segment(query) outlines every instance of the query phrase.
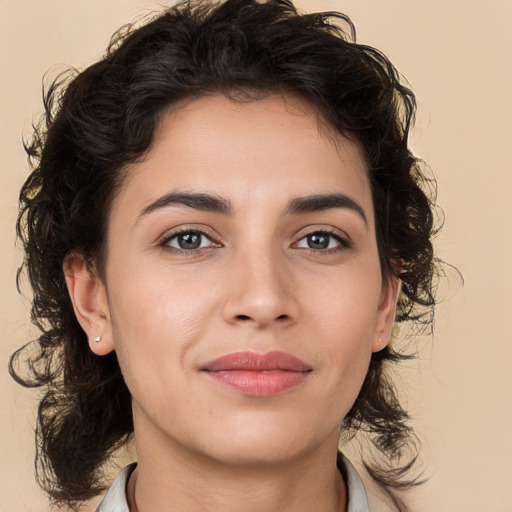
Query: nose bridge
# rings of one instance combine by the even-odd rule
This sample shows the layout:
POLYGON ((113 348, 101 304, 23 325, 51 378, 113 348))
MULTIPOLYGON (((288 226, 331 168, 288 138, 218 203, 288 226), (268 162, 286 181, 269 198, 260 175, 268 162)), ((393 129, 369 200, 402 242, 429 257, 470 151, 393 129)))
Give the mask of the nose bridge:
POLYGON ((234 258, 232 269, 233 275, 233 285, 225 309, 226 320, 233 322, 249 322, 261 328, 276 322, 281 323, 293 321, 297 314, 297 305, 293 296, 293 288, 291 276, 287 269, 286 258, 278 248, 272 245, 271 240, 263 245, 261 244, 256 248, 250 245, 239 250, 234 258))

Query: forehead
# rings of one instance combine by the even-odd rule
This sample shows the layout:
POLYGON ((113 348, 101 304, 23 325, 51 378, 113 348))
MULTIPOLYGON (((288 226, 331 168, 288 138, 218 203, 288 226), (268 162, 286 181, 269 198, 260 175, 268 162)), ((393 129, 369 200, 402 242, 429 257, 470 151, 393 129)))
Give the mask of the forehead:
POLYGON ((276 203, 288 201, 295 196, 338 192, 354 194, 365 209, 372 210, 370 189, 365 160, 359 144, 342 136, 323 119, 312 105, 301 97, 290 95, 275 95, 249 102, 238 102, 219 94, 186 101, 174 106, 163 113, 151 147, 143 161, 130 166, 126 181, 115 202, 131 205, 150 201, 171 189, 201 191, 227 196, 236 204, 238 199, 260 201, 274 199, 276 203))

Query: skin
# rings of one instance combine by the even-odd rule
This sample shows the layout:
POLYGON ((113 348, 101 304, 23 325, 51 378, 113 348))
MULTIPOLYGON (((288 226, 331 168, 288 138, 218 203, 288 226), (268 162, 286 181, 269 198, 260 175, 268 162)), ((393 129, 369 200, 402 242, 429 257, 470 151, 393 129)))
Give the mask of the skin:
POLYGON ((81 255, 69 255, 64 268, 77 317, 90 339, 91 350, 100 356, 115 350, 132 397, 136 445, 139 464, 129 483, 130 508, 142 512, 153 510, 338 511, 346 509, 346 489, 335 464, 339 430, 362 385, 372 352, 382 349, 390 337, 399 285, 395 277, 383 281, 378 256, 371 192, 365 162, 358 145, 323 124, 309 104, 298 97, 277 95, 246 104, 235 103, 221 95, 212 95, 175 106, 164 114, 146 159, 128 168, 128 176, 115 198, 109 220, 107 260, 103 277, 89 272, 81 255), (264 353, 279 349, 305 361, 313 370, 301 384, 271 397, 247 396, 212 382, 200 368, 220 356, 243 350, 264 353), (200 193, 222 198, 231 205, 232 213, 206 211, 176 203, 162 205, 159 199, 170 193, 200 193), (300 197, 340 193, 360 208, 344 205, 314 211, 290 213, 289 203, 300 197), (200 249, 179 250, 184 239, 176 236, 176 231, 203 232, 200 249), (310 247, 314 232, 324 236, 325 245, 310 247), (91 341, 101 334, 101 342, 91 341))

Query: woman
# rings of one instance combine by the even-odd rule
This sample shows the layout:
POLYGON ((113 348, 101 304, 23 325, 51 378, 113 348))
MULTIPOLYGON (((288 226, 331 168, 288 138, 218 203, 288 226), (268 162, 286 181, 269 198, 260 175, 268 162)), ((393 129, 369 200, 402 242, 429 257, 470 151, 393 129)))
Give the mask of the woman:
POLYGON ((11 371, 21 384, 46 387, 38 410, 38 480, 55 501, 72 505, 96 495, 103 487, 100 470, 111 454, 134 435, 138 463, 126 467, 112 486, 98 511, 203 510, 355 511, 368 509, 363 485, 351 464, 338 451, 339 437, 367 431, 384 459, 366 467, 401 510, 406 508, 394 491, 415 482, 402 478, 415 460, 414 438, 387 374, 389 364, 403 358, 389 346, 395 321, 430 319, 434 265, 431 242, 434 222, 419 163, 408 147, 408 134, 416 102, 389 61, 375 49, 355 44, 334 21, 353 29, 349 19, 339 14, 299 14, 288 1, 228 0, 219 4, 182 2, 141 27, 118 32, 103 59, 81 73, 53 84, 46 96, 46 120, 27 147, 35 168, 22 189, 18 231, 26 250, 25 266, 34 290, 33 317, 42 332, 30 363, 31 375, 23 377, 11 362, 11 371))

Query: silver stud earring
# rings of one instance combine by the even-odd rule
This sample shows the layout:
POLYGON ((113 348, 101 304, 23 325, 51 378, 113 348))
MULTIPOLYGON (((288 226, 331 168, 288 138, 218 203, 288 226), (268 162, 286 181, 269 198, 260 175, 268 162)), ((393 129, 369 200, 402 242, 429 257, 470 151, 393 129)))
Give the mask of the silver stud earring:
POLYGON ((101 340, 101 336, 97 336, 93 338, 94 342, 100 342, 101 340))

